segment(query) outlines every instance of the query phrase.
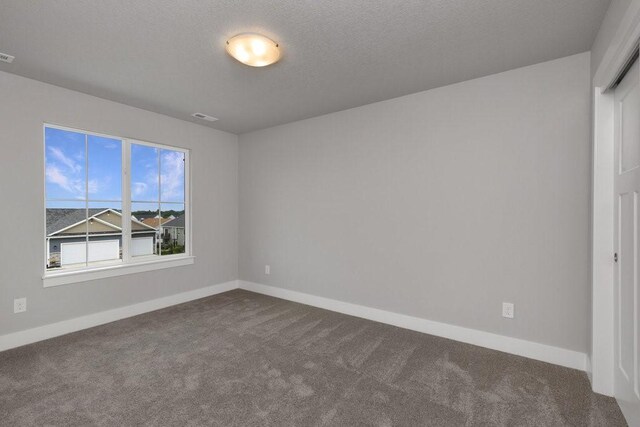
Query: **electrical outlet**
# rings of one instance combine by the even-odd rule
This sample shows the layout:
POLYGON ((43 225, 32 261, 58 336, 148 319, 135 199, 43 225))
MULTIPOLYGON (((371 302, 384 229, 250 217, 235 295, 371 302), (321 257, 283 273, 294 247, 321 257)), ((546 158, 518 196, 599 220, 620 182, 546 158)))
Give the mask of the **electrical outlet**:
POLYGON ((265 273, 266 275, 270 275, 270 265, 265 265, 265 273))
POLYGON ((26 312, 27 308, 27 302, 26 298, 17 298, 19 299, 14 299, 14 313, 26 312))
POLYGON ((514 318, 514 305, 513 303, 503 302, 502 307, 502 316, 506 318, 514 318))

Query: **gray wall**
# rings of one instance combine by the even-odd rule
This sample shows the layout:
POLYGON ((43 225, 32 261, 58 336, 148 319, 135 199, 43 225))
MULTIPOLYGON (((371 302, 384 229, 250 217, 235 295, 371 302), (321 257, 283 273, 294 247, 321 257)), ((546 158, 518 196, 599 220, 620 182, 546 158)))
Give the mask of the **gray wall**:
POLYGON ((585 352, 588 344, 589 262, 590 54, 583 54, 240 136, 240 278, 330 298, 585 352), (501 317, 501 301, 515 302, 515 317, 512 321, 501 317), (271 275, 264 275, 264 264, 271 264, 271 275))
POLYGON ((0 72, 0 146, 4 150, 0 159, 0 194, 2 201, 2 242, 0 246, 0 335, 33 327, 232 280, 237 278, 238 181, 238 145, 236 136, 194 124, 107 101, 6 73, 0 72), (118 136, 129 137, 192 149, 193 249, 196 260, 194 265, 49 288, 43 288, 41 277, 44 267, 44 210, 43 121, 118 136), (28 312, 13 315, 13 298, 28 297, 28 312))

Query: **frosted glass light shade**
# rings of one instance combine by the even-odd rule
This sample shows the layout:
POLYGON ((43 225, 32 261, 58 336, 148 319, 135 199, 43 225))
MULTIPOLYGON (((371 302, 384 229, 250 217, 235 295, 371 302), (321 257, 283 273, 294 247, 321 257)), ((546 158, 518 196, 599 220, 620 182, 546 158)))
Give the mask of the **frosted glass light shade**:
POLYGON ((272 40, 259 34, 249 33, 245 33, 234 36, 226 42, 226 50, 230 55, 243 64, 255 67, 263 67, 274 63, 279 60, 281 55, 279 45, 272 40))

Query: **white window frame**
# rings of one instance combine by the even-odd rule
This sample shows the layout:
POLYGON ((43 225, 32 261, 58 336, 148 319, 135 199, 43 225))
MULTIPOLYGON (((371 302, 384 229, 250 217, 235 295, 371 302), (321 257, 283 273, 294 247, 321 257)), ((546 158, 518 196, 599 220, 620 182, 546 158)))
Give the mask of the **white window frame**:
POLYGON ((122 230, 122 259, 107 265, 80 267, 76 269, 54 270, 47 270, 49 245, 46 236, 46 210, 47 206, 46 185, 46 160, 43 164, 43 180, 45 190, 43 196, 44 207, 43 211, 44 253, 43 273, 42 278, 44 287, 49 287, 142 272, 194 264, 195 258, 192 252, 191 209, 191 183, 190 150, 185 148, 105 134, 43 122, 43 159, 46 159, 46 149, 45 130, 49 128, 120 140, 122 144, 122 230), (156 255, 132 257, 129 251, 132 237, 130 221, 123 220, 131 217, 131 176, 130 172, 131 144, 135 144, 181 152, 185 157, 185 198, 184 203, 185 215, 185 254, 156 255))

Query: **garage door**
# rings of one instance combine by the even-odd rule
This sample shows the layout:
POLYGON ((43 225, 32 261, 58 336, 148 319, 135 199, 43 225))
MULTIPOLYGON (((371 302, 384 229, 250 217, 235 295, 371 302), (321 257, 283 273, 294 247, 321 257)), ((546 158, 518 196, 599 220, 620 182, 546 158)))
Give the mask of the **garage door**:
POLYGON ((153 237, 136 237, 131 240, 131 252, 132 256, 154 255, 154 250, 153 237))
MULTIPOLYGON (((119 240, 107 240, 103 241, 97 241, 89 242, 89 262, 116 260, 120 257, 119 252, 120 248, 119 244, 119 240)), ((85 242, 75 242, 71 243, 61 243, 61 265, 66 266, 74 264, 86 263, 86 249, 85 242)))

